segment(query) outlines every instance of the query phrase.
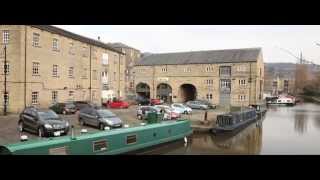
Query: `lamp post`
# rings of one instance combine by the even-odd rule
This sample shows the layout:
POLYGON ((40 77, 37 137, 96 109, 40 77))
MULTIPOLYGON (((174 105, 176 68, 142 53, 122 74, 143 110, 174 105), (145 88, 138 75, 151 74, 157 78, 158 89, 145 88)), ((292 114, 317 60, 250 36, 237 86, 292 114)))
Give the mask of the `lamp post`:
POLYGON ((7 114, 7 101, 8 99, 7 95, 8 97, 7 90, 7 61, 6 54, 7 48, 5 43, 4 48, 4 113, 5 117, 7 114))

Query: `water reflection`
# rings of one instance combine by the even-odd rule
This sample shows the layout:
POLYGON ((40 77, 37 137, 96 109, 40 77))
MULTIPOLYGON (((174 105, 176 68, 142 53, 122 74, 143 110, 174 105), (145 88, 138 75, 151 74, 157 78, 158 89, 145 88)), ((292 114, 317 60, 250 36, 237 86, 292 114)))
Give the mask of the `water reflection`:
MULTIPOLYGON (((178 150, 179 154, 184 151, 184 154, 260 154, 261 149, 262 145, 262 124, 260 121, 259 124, 255 123, 251 125, 241 132, 235 135, 220 137, 222 136, 214 136, 210 134, 195 134, 192 136, 192 140, 183 151, 182 149, 178 150)), ((168 154, 175 154, 175 152, 172 152, 168 154)))
POLYGON ((303 134, 307 132, 307 126, 308 118, 307 113, 303 113, 298 111, 295 111, 294 120, 294 127, 295 131, 302 135, 303 134))

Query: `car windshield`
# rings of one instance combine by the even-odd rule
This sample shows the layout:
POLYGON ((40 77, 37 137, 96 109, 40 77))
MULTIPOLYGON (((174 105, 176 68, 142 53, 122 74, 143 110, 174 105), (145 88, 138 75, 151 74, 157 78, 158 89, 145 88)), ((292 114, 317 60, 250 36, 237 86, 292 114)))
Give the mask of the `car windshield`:
POLYGON ((111 112, 107 110, 97 110, 98 114, 103 118, 117 117, 116 116, 116 115, 111 112))
POLYGON ((42 111, 38 112, 38 113, 41 119, 46 120, 57 120, 61 119, 59 117, 55 112, 51 111, 42 111))

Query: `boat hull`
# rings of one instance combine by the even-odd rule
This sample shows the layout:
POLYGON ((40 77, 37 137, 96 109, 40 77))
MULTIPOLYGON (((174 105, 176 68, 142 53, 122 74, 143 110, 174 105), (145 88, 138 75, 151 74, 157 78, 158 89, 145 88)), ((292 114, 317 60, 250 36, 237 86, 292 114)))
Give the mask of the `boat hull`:
POLYGON ((258 118, 258 116, 254 117, 256 118, 252 118, 241 122, 233 125, 232 126, 222 127, 216 127, 211 129, 211 132, 214 134, 218 135, 222 133, 236 133, 243 129, 249 125, 253 122, 255 122, 258 118))
POLYGON ((192 129, 189 120, 178 120, 176 121, 170 121, 142 126, 127 128, 116 129, 112 130, 78 136, 74 138, 69 136, 52 138, 39 140, 32 140, 15 144, 0 146, 0 154, 25 155, 113 155, 126 153, 153 146, 182 139, 192 134, 192 129))

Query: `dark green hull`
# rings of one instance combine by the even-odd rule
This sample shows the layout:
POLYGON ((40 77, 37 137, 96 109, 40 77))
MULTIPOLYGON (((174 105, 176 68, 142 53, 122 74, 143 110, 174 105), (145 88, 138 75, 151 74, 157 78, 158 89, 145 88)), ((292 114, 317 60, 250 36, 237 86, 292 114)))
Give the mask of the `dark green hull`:
POLYGON ((124 128, 77 136, 73 139, 69 136, 38 140, 32 140, 15 144, 0 146, 0 154, 27 155, 60 155, 64 154, 71 155, 108 155, 121 154, 139 150, 161 144, 178 140, 190 135, 192 131, 189 120, 180 120, 178 121, 170 121, 142 126, 129 128, 124 128))

